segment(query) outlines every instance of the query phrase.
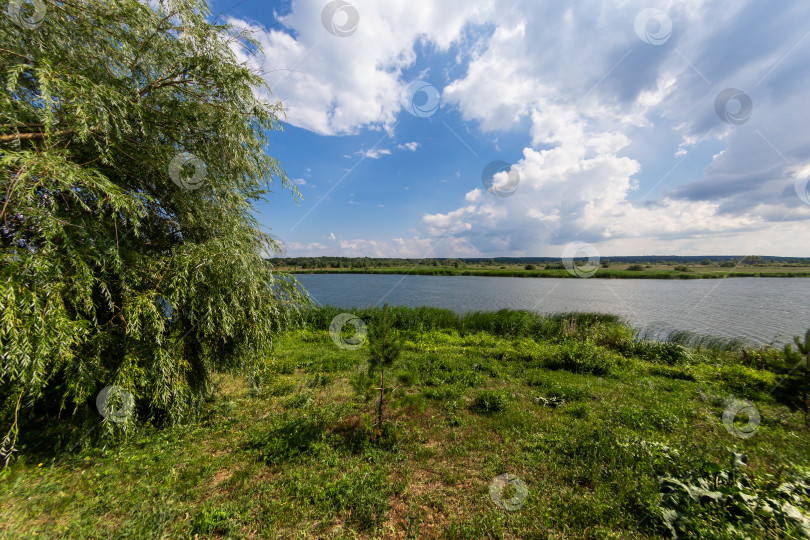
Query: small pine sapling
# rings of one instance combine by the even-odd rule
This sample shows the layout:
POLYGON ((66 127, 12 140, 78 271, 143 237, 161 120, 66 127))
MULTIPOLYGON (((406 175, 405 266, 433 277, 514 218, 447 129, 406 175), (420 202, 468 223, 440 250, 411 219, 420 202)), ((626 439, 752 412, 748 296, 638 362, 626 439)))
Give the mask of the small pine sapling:
POLYGON ((382 434, 385 400, 385 394, 392 388, 386 388, 385 377, 386 371, 393 367, 401 352, 401 343, 390 323, 387 303, 385 303, 382 310, 382 320, 380 325, 372 327, 369 340, 370 344, 369 372, 379 371, 380 383, 379 388, 375 388, 380 394, 377 410, 377 425, 378 433, 382 434))

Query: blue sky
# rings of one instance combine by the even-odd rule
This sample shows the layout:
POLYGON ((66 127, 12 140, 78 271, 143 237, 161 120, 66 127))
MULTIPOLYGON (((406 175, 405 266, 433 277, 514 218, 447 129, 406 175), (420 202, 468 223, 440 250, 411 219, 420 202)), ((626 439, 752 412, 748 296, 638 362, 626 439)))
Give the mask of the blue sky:
POLYGON ((601 255, 714 254, 810 255, 810 102, 810 3, 741 1, 613 2, 367 0, 309 1, 213 0, 211 12, 238 29, 249 29, 264 47, 262 55, 236 50, 239 59, 262 71, 273 93, 268 99, 282 102, 287 112, 283 131, 272 134, 269 152, 278 158, 303 195, 299 205, 281 189, 260 207, 260 221, 286 244, 288 256, 321 255, 428 257, 560 256, 567 243, 590 242, 601 255), (494 160, 508 164, 488 191, 482 182, 482 171, 494 160))

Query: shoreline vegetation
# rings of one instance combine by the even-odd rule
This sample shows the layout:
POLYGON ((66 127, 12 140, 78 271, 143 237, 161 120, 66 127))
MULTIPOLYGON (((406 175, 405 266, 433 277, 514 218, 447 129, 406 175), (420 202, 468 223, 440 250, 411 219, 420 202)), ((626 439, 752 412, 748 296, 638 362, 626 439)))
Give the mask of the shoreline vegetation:
MULTIPOLYGON (((409 275, 518 277, 543 278, 577 278, 577 274, 568 271, 559 259, 542 258, 504 259, 387 259, 332 257, 315 257, 311 258, 281 258, 268 260, 278 271, 296 274, 386 274, 409 275)), ((590 278, 613 279, 717 279, 737 277, 810 277, 810 260, 790 258, 749 256, 743 257, 674 257, 628 257, 605 259, 589 268, 585 259, 576 263, 588 273, 588 269, 594 270, 590 278)))
MULTIPOLYGON (((91 538, 127 537, 466 538, 810 538, 810 451, 800 383, 806 379, 804 351, 745 346, 742 342, 680 332, 663 341, 647 341, 614 314, 566 313, 548 316, 507 310, 459 315, 447 309, 392 307, 385 316, 380 308, 342 310, 328 306, 304 310, 300 323, 284 329, 248 372, 237 370, 216 373, 216 386, 194 421, 174 425, 145 416, 112 441, 95 438, 100 418, 88 403, 63 418, 29 419, 20 433, 20 451, 0 477, 0 537, 61 536, 91 538), (385 364, 383 421, 377 422, 380 379, 372 372, 385 364), (396 353, 384 353, 370 342, 382 335, 396 340, 396 353), (375 354, 386 354, 386 363, 372 360, 375 354), (367 339, 355 328, 368 327, 367 339)), ((148 395, 136 398, 135 413, 147 410, 148 395)))

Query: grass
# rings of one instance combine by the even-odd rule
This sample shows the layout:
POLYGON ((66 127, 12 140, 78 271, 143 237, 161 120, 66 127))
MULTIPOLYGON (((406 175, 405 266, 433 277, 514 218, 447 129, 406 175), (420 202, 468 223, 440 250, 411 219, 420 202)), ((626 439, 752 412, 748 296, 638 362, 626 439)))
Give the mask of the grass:
MULTIPOLYGON (((810 488, 805 492, 810 450, 801 414, 785 405, 774 388, 778 377, 759 366, 757 358, 773 353, 704 340, 697 349, 684 335, 677 344, 641 340, 615 316, 595 314, 563 314, 551 317, 507 311, 459 316, 445 310, 389 308, 392 320, 403 336, 403 355, 394 369, 397 384, 384 434, 372 427, 374 403, 354 391, 353 383, 366 372, 367 349, 341 350, 330 339, 326 330, 338 309, 321 308, 307 314, 307 327, 284 334, 265 358, 265 368, 250 375, 220 374, 218 390, 199 424, 159 428, 147 426, 106 447, 94 442, 92 430, 82 445, 56 450, 44 431, 22 432, 26 446, 0 478, 0 537, 152 538, 159 537, 218 538, 657 538, 669 534, 706 538, 801 538, 801 523, 780 510, 785 504, 810 517, 810 488), (733 398, 751 400, 762 418, 757 432, 748 439, 733 437, 720 419, 733 398), (529 488, 525 504, 510 513, 490 500, 490 483, 503 472, 518 476, 529 488), (756 501, 769 501, 771 513, 756 509, 756 501)), ((380 310, 356 310, 367 325, 377 324, 380 310)), ((46 433, 67 433, 70 422, 61 421, 46 433)))

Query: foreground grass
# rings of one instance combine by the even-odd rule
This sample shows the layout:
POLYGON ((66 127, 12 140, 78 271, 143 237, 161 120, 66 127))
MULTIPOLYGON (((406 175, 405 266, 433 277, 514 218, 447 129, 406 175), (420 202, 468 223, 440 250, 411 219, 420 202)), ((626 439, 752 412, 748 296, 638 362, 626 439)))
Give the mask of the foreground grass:
MULTIPOLYGON (((777 376, 759 367, 772 350, 742 351, 733 342, 703 341, 700 351, 673 344, 640 343, 612 316, 577 314, 545 318, 520 312, 474 314, 461 318, 444 310, 394 308, 391 313, 404 338, 405 351, 392 376, 398 385, 386 430, 377 433, 367 418, 373 407, 352 386, 365 370, 368 351, 339 349, 325 331, 337 309, 324 308, 308 314, 308 327, 282 335, 260 371, 244 376, 222 375, 201 424, 160 429, 146 428, 109 447, 89 446, 51 452, 55 439, 33 438, 0 479, 0 537, 150 538, 161 537, 306 538, 434 538, 654 538, 671 534, 668 523, 682 536, 710 538, 800 538, 810 506, 810 448, 801 415, 778 401, 777 376), (751 438, 734 438, 720 420, 732 397, 750 400, 761 416, 760 426, 751 438), (489 484, 503 472, 523 479, 529 492, 521 508, 513 511, 502 510, 490 499, 489 484), (788 518, 777 507, 788 502, 798 514, 788 518), (771 513, 751 501, 770 501, 771 513)), ((369 325, 375 324, 380 311, 357 312, 369 325)))

